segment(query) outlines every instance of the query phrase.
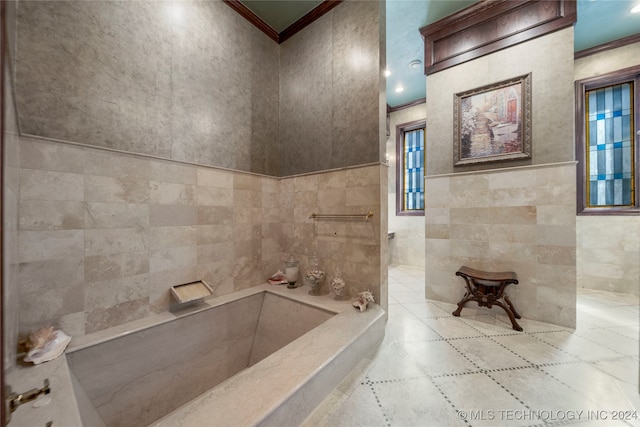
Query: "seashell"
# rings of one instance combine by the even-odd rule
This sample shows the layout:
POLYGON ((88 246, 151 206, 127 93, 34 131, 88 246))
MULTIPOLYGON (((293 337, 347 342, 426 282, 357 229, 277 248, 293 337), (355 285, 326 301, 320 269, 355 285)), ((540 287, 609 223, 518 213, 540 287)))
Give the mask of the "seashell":
POLYGON ((279 270, 267 279, 270 284, 287 284, 288 282, 285 274, 280 270, 279 270))
POLYGON ((57 336, 57 331, 52 327, 44 327, 31 332, 28 336, 26 340, 26 350, 30 352, 37 349, 43 349, 46 345, 54 340, 57 336))
POLYGON ((56 358, 62 354, 69 343, 71 338, 62 331, 60 330, 56 331, 51 328, 54 334, 54 339, 48 341, 42 348, 34 348, 28 352, 24 359, 25 362, 30 362, 34 364, 38 364, 52 360, 56 358))
POLYGON ((375 302, 373 294, 369 289, 365 291, 359 292, 357 297, 352 301, 352 306, 357 308, 362 312, 366 311, 367 307, 369 303, 375 302))

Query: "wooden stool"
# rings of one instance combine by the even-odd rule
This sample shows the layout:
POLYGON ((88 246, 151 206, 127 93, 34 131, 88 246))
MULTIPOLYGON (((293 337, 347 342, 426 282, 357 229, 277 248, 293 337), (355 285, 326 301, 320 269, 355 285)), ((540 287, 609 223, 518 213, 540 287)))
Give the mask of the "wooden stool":
POLYGON ((486 306, 491 309, 493 305, 498 305, 504 309, 511 321, 514 330, 523 331, 522 327, 516 322, 516 318, 520 319, 521 317, 517 312, 506 294, 504 294, 505 288, 510 284, 518 284, 517 276, 515 272, 489 272, 473 269, 462 265, 456 273, 457 276, 463 277, 466 283, 467 290, 464 296, 458 304, 458 308, 452 313, 455 316, 460 316, 461 311, 465 304, 470 301, 476 301, 480 307, 486 306), (507 305, 506 306, 500 301, 503 297, 507 305))

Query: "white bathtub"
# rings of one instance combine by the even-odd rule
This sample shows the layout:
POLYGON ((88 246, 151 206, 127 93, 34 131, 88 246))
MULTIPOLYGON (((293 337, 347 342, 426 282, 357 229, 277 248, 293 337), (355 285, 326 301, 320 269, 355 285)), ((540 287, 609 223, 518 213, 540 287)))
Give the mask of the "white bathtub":
MULTIPOLYGON (((81 423, 84 427, 121 426, 253 426, 297 426, 384 336, 384 312, 375 304, 366 313, 359 313, 347 302, 336 302, 329 296, 314 297, 307 294, 308 287, 291 290, 283 286, 264 285, 221 297, 207 300, 204 306, 181 315, 165 314, 157 318, 152 326, 147 319, 75 339, 67 351, 68 375, 72 384, 81 423)), ((56 391, 53 377, 51 387, 56 391)))

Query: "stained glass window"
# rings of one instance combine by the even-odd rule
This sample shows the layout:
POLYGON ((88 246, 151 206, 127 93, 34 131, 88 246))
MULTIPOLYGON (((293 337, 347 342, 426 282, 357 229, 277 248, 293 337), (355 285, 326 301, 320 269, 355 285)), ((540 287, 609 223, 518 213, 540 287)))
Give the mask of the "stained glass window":
POLYGON ((413 210, 424 210, 424 183, 425 161, 425 130, 425 128, 404 132, 404 147, 403 152, 404 174, 404 210, 408 211, 413 210))
POLYGON ((586 157, 586 207, 616 207, 631 206, 635 205, 634 184, 635 165, 634 140, 634 113, 633 108, 634 82, 631 81, 586 91, 585 103, 586 123, 585 129, 586 157))

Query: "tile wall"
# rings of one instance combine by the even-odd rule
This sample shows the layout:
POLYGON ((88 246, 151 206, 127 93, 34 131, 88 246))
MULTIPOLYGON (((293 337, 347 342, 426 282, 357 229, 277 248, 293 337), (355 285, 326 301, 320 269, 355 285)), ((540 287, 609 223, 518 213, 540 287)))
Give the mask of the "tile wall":
MULTIPOLYGON (((568 327, 575 327, 576 275, 576 231, 575 198, 566 196, 575 194, 575 162, 428 177, 426 181, 426 228, 426 298, 456 304, 465 294, 464 281, 454 273, 463 265, 482 270, 495 271, 516 271, 520 283, 509 287, 507 292, 522 317, 568 327)), ((469 307, 476 307, 476 303, 469 303, 469 307)))
POLYGON ((346 1, 280 45, 280 137, 282 161, 281 176, 331 169, 379 161, 382 142, 379 125, 384 122, 385 103, 380 103, 380 90, 384 90, 384 81, 380 78, 384 59, 384 2, 346 1))
POLYGON ((17 88, 22 134, 81 143, 163 158, 276 176, 283 176, 378 162, 383 141, 379 132, 385 106, 379 96, 385 85, 379 69, 384 68, 384 2, 345 1, 280 46, 221 1, 156 2, 147 0, 131 2, 24 1, 19 10, 20 35, 17 88))
POLYGON ((16 89, 21 122, 21 133, 82 143, 176 160, 273 175, 279 175, 278 120, 279 46, 237 13, 220 1, 200 1, 160 2, 143 0, 131 2, 97 1, 25 1, 20 3, 19 14, 18 60, 16 89))
POLYGON ((496 52, 430 75, 427 87, 427 151, 425 195, 427 210, 425 214, 426 297, 456 304, 464 294, 464 282, 454 274, 461 265, 493 271, 508 270, 518 273, 521 284, 509 290, 515 306, 525 318, 571 327, 575 327, 576 261, 576 207, 574 115, 574 91, 573 28, 566 28, 496 52), (484 163, 461 167, 453 165, 453 128, 454 99, 456 94, 529 73, 532 85, 531 108, 531 158, 519 161, 484 163))
POLYGON ((396 150, 396 126, 402 124, 418 120, 424 120, 426 116, 426 103, 390 113, 390 135, 387 139, 386 152, 389 156, 388 181, 388 202, 389 230, 395 233, 395 238, 389 241, 390 263, 423 267, 425 262, 424 220, 424 216, 396 216, 396 169, 397 165, 396 150))
POLYGON ((282 179, 184 164, 81 146, 21 137, 19 228, 19 251, 20 333, 24 334, 38 326, 54 324, 74 336, 96 331, 168 309, 170 301, 169 286, 203 279, 220 295, 259 284, 280 267, 289 249, 301 260, 301 271, 305 271, 317 235, 317 250, 323 266, 330 274, 339 263, 352 294, 371 287, 379 298, 381 275, 380 229, 387 230, 380 217, 380 165, 282 179), (309 219, 311 212, 356 213, 374 211, 373 222, 315 222, 309 219))
POLYGON ((578 216, 577 221, 577 282, 579 287, 584 288, 629 294, 640 296, 640 231, 640 216, 578 216))
MULTIPOLYGON (((278 179, 254 175, 237 173, 54 142, 21 138, 19 248, 20 332, 24 333, 33 328, 53 321, 71 335, 82 335, 169 308, 169 286, 200 279, 206 280, 219 295, 263 282, 262 188, 277 189, 278 179)), ((265 259, 271 258, 269 250, 277 251, 278 247, 266 246, 265 259)))
MULTIPOLYGON (((640 295, 640 237, 637 233, 640 229, 640 216, 607 216, 578 216, 577 221, 578 267, 578 287, 640 295)), ((575 64, 574 79, 580 80, 639 65, 637 52, 640 48, 640 41, 624 46, 607 50, 576 60, 575 64)))
POLYGON ((386 310, 386 292, 381 292, 386 284, 387 246, 387 225, 386 206, 381 204, 381 191, 386 192, 386 166, 374 165, 281 179, 281 202, 284 207, 290 206, 283 227, 292 231, 293 235, 286 245, 301 262, 300 272, 304 273, 309 267, 309 259, 316 251, 322 269, 327 273, 320 293, 329 294, 329 285, 337 266, 341 270, 348 294, 353 297, 360 291, 368 289, 372 290, 378 303, 386 310), (311 213, 326 214, 365 214, 372 211, 373 217, 367 221, 360 219, 309 219, 311 213))

